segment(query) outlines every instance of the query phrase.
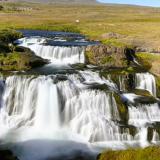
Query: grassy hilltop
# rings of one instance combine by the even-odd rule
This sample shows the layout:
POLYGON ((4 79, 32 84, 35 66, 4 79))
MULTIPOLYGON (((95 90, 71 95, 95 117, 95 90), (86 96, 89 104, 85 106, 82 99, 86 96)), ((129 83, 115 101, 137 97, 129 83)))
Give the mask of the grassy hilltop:
POLYGON ((153 47, 156 51, 160 51, 160 8, 143 7, 122 5, 112 5, 92 4, 88 5, 71 3, 63 4, 26 3, 6 3, 1 2, 0 5, 4 6, 3 7, 0 12, 0 28, 12 28, 16 29, 21 28, 44 29, 55 30, 72 31, 84 33, 93 39, 103 39, 106 37, 103 34, 110 32, 115 32, 121 35, 118 40, 137 45, 143 46, 144 48, 148 48, 152 51, 153 47), (80 21, 79 23, 76 23, 76 19, 80 21))

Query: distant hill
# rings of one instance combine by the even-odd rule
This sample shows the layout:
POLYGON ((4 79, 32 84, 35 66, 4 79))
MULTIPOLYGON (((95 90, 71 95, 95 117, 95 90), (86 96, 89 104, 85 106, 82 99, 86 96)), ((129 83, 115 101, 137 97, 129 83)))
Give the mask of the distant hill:
POLYGON ((95 0, 0 0, 0 2, 8 2, 6 1, 11 2, 25 2, 40 3, 70 3, 75 4, 73 3, 78 4, 76 3, 83 4, 88 4, 89 2, 89 4, 93 3, 91 4, 100 3, 95 0))

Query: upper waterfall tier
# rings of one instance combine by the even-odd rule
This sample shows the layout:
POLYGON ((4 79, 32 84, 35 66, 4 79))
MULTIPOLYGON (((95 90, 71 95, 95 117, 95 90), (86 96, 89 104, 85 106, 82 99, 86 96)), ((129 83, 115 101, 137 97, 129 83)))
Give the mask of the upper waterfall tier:
POLYGON ((18 40, 17 43, 21 46, 29 48, 38 56, 43 57, 41 58, 47 59, 54 63, 64 64, 68 64, 83 63, 85 62, 85 58, 84 54, 85 50, 85 47, 81 46, 56 46, 50 45, 46 42, 49 41, 45 38, 35 37, 32 37, 28 38, 23 38, 18 40))
POLYGON ((36 45, 37 44, 29 46, 30 49, 36 53, 36 55, 37 55, 45 59, 49 59, 51 62, 56 63, 63 64, 67 64, 84 63, 85 62, 84 51, 85 53, 85 48, 83 47, 64 47, 52 46, 36 45))

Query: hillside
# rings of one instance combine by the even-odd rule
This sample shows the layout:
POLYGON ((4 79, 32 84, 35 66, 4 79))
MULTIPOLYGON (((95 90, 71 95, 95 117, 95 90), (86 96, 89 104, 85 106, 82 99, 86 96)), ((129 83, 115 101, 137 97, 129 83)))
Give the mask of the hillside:
MULTIPOLYGON (((76 3, 81 4, 89 4, 87 3, 92 4, 90 3, 94 4, 92 3, 97 3, 96 0, 4 0, 6 2, 6 1, 11 2, 25 2, 40 3, 57 3, 55 4, 60 3, 69 3, 78 4, 76 3)), ((2 1, 4 1, 2 0, 0 0, 2 1)))
MULTIPOLYGON (((74 31, 78 31, 89 36, 92 39, 100 40, 104 40, 108 37, 107 33, 118 33, 118 39, 115 41, 121 41, 127 43, 133 44, 139 47, 141 52, 145 49, 150 52, 160 52, 160 8, 144 7, 135 6, 119 5, 110 5, 112 4, 105 5, 101 4, 95 5, 97 4, 92 5, 93 3, 89 5, 85 5, 69 3, 65 4, 47 4, 21 3, 0 3, 5 7, 0 12, 0 29, 8 28, 21 29, 21 28, 28 29, 44 29, 51 30, 74 31), (76 23, 76 20, 79 20, 79 23, 76 23)), ((84 3, 89 2, 95 2, 95 0, 83 0, 84 3)), ((82 2, 82 0, 76 0, 76 2, 82 2)), ((35 0, 31 2, 41 1, 39 0, 35 0)), ((66 2, 72 0, 62 0, 66 2)), ((57 0, 52 0, 52 2, 59 1, 57 0)))

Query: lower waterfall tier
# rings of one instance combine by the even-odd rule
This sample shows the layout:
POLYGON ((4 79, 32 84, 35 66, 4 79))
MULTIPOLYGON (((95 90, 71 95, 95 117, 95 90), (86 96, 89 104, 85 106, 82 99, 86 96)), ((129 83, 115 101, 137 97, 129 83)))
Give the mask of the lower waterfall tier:
MULTIPOLYGON (((76 74, 55 75, 43 76, 26 76, 28 75, 20 76, 8 76, 10 77, 0 79, 0 88, 2 88, 0 94, 0 102, 1 106, 0 111, 0 127, 1 131, 0 136, 1 140, 11 134, 14 138, 9 138, 10 141, 20 141, 45 138, 54 140, 59 139, 64 140, 68 139, 69 140, 89 142, 93 144, 114 142, 121 143, 138 143, 141 145, 145 145, 149 143, 159 143, 160 129, 159 125, 160 121, 160 108, 158 103, 148 104, 139 104, 135 105, 131 103, 123 103, 123 100, 120 100, 123 105, 122 108, 117 100, 117 96, 121 99, 121 94, 118 89, 117 84, 113 83, 110 77, 107 79, 100 77, 98 72, 93 72, 89 70, 85 71, 80 71, 76 74)), ((130 99, 134 100, 134 97, 128 96, 130 99)))

